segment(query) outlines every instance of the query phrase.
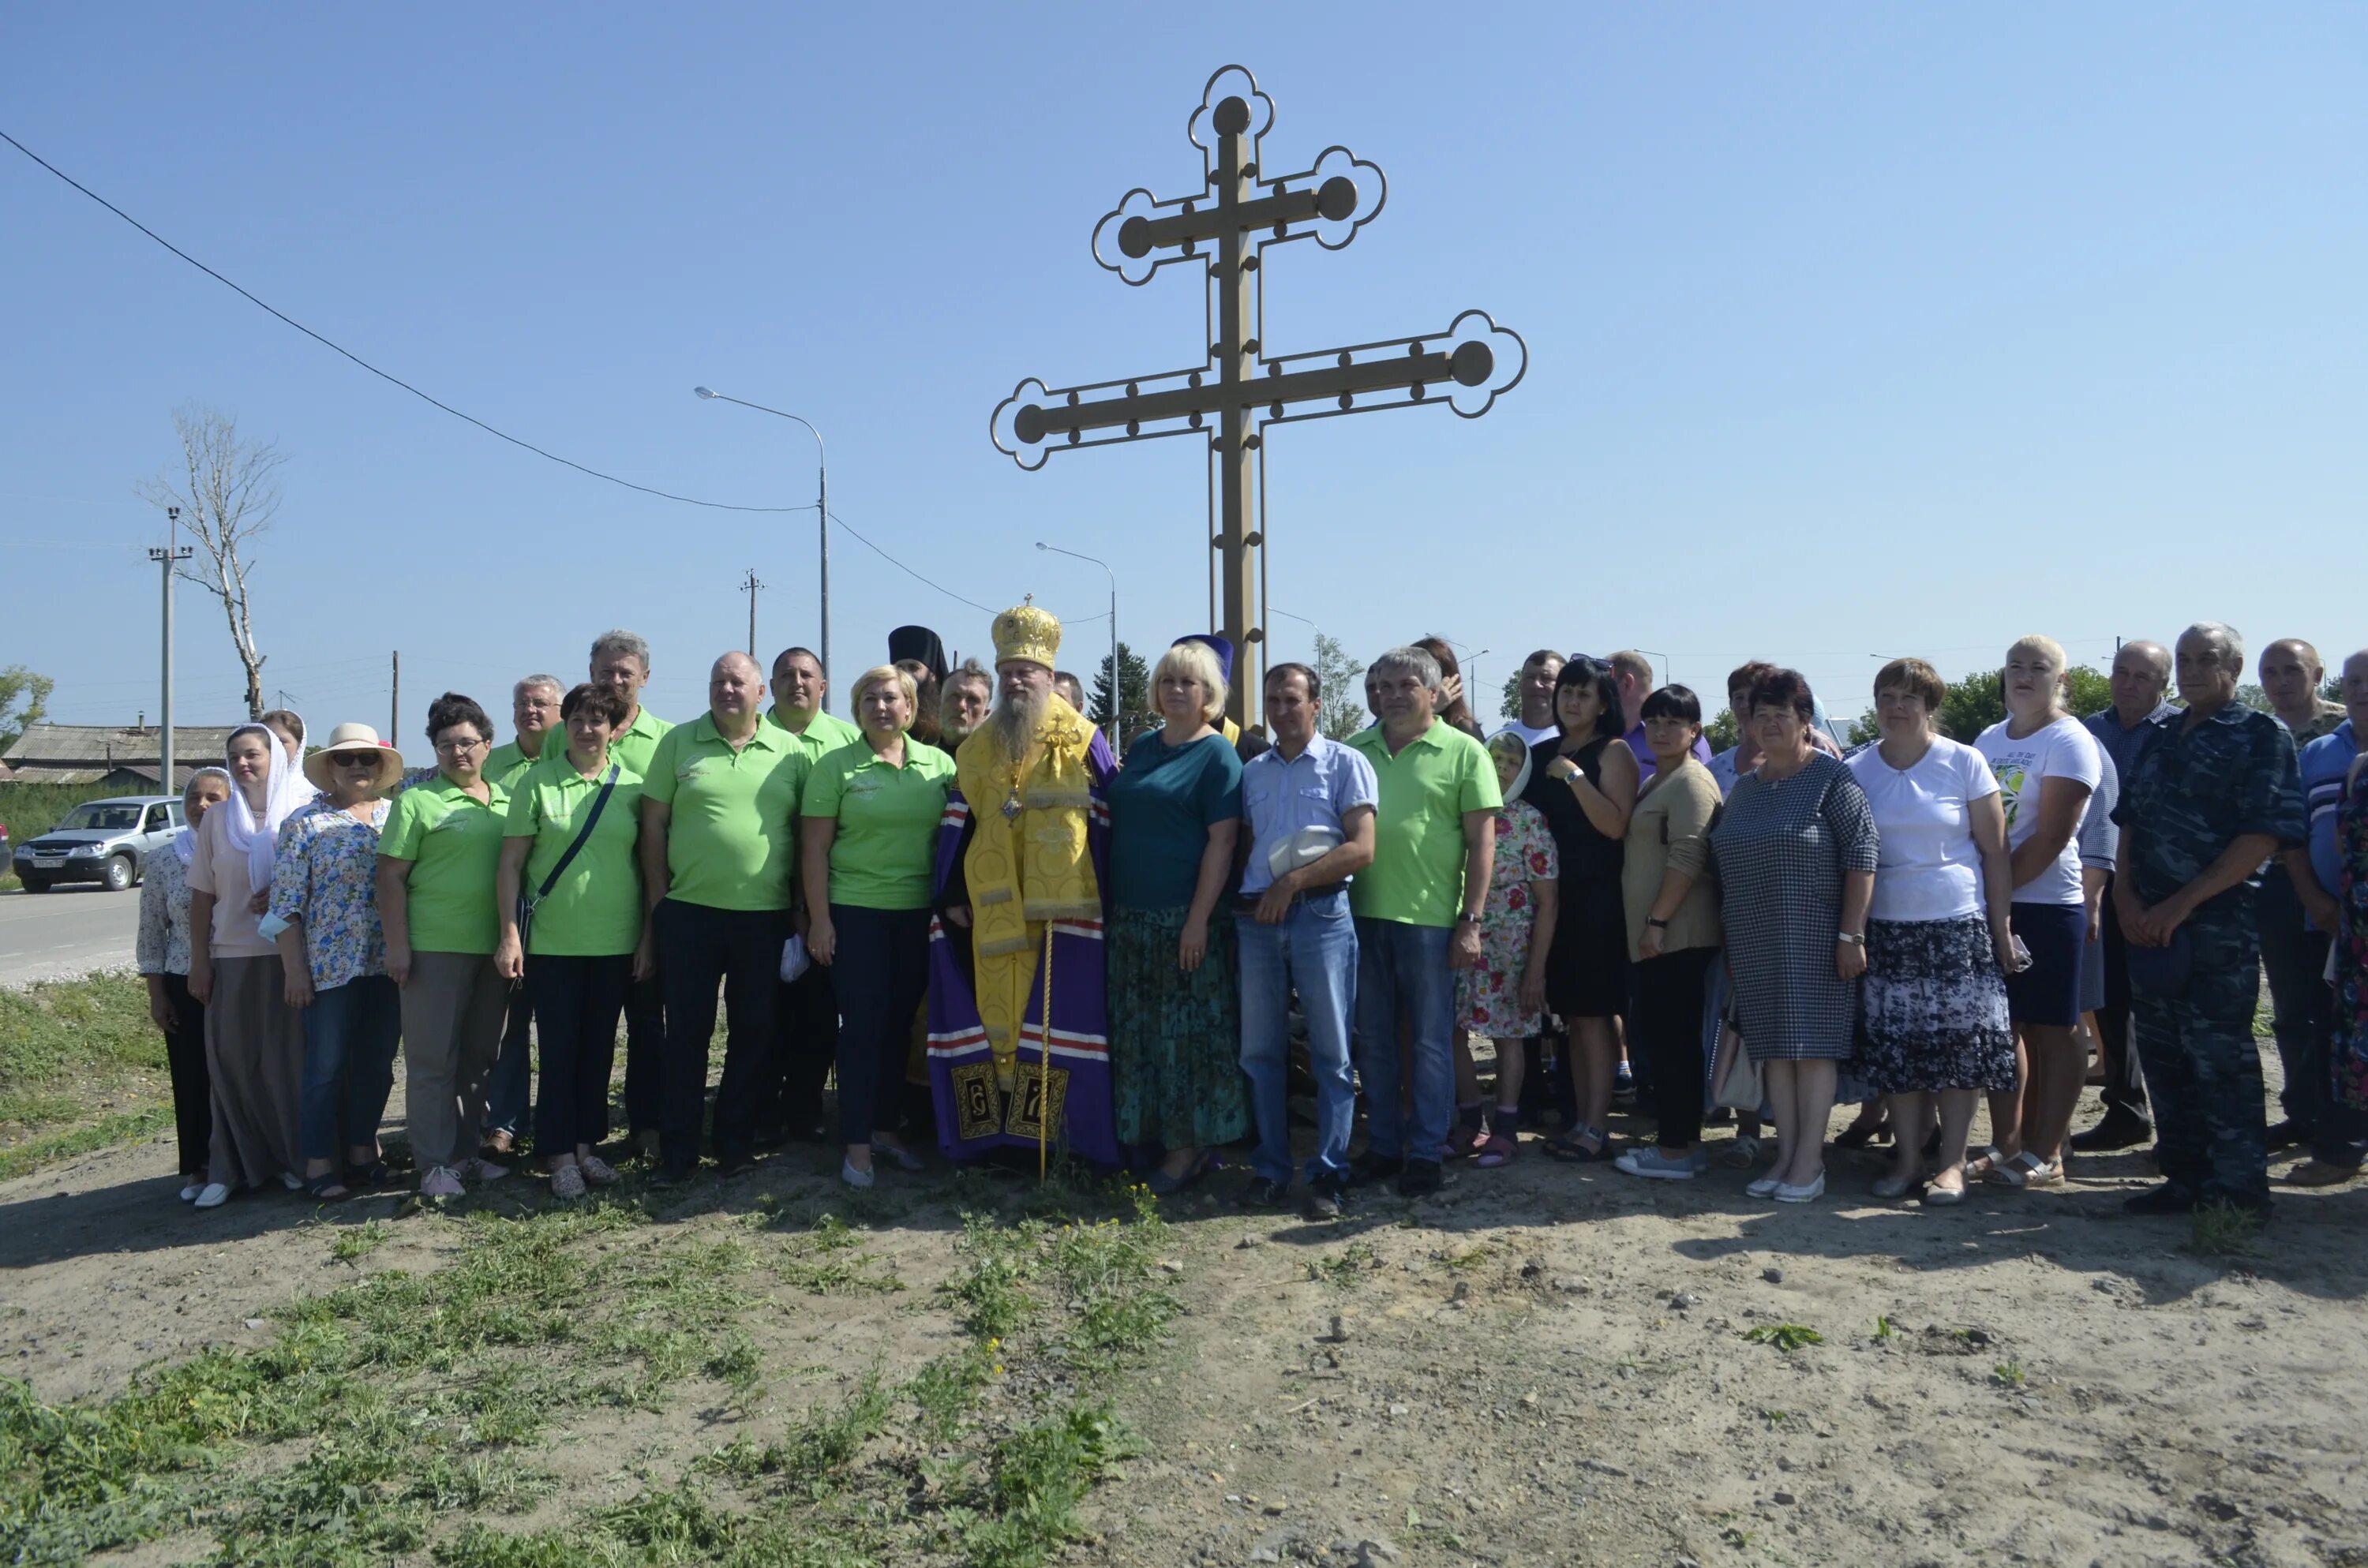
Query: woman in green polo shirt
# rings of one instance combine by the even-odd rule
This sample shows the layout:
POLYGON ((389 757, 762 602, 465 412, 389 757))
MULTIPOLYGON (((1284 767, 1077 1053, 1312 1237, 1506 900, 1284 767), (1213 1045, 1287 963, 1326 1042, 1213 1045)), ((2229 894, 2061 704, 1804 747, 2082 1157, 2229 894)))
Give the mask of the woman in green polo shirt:
POLYGON ((481 775, 492 745, 493 725, 481 707, 466 696, 448 692, 430 704, 427 731, 436 756, 436 773, 397 795, 378 845, 376 887, 389 975, 400 989, 408 1125, 424 1195, 458 1197, 463 1175, 491 1180, 507 1172, 476 1155, 476 1131, 484 1116, 487 1084, 499 1046, 507 992, 495 968, 495 884, 509 793, 481 775))
POLYGON ((526 983, 541 1057, 534 1141, 551 1173, 553 1195, 572 1199, 617 1180, 617 1173, 593 1152, 608 1131, 609 1086, 618 1024, 631 983, 652 974, 655 965, 643 915, 642 883, 636 860, 643 778, 611 756, 611 741, 624 729, 632 706, 622 694, 586 683, 569 691, 561 707, 568 741, 564 752, 551 748, 516 785, 510 803, 495 896, 501 931, 495 963, 504 978, 526 983), (523 932, 518 919, 522 893, 532 905, 523 932))
POLYGON ((863 742, 842 746, 817 758, 803 794, 802 871, 810 922, 808 943, 814 960, 831 967, 841 1018, 836 1062, 842 1137, 847 1146, 840 1178, 853 1187, 871 1187, 875 1145, 908 1171, 922 1164, 899 1132, 903 1079, 912 1024, 926 988, 931 886, 937 832, 955 770, 951 757, 908 734, 917 706, 913 677, 892 665, 870 669, 854 683, 853 699, 863 742))

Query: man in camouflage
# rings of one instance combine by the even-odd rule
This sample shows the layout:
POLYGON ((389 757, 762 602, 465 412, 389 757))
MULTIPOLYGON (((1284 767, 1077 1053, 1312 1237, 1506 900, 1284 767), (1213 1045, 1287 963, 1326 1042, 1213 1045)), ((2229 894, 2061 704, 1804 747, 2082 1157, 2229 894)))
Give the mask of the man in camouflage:
POLYGON ((2136 1213, 2181 1213, 2205 1203, 2226 1203, 2265 1214, 2269 1207, 2262 1077, 2250 1027, 2260 986, 2259 943, 2252 901, 2260 868, 2276 851, 2305 841, 2306 828, 2294 744, 2283 725, 2233 700, 2245 666, 2241 639, 2229 626, 2208 621, 2191 627, 2177 642, 2176 677, 2185 710, 2158 720, 2159 734, 2143 754, 2112 816, 2122 832, 2113 896, 2131 948, 2157 950, 2131 960, 2136 1045, 2154 1107, 2162 1186, 2130 1199, 2124 1207, 2136 1213), (2183 971, 2161 960, 2183 942, 2190 956, 2183 971))

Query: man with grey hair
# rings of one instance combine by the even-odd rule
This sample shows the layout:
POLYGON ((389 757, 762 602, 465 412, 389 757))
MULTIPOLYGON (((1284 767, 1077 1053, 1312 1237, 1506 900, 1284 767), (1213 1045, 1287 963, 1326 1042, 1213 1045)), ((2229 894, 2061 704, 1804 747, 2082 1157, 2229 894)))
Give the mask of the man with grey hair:
MULTIPOLYGON (((661 1064, 665 1038, 663 971, 630 983, 625 1012, 628 1038, 624 1093, 628 1126, 634 1144, 645 1154, 656 1153, 661 1116, 661 1064)), ((595 639, 590 651, 589 683, 617 691, 630 703, 629 722, 611 737, 610 756, 626 768, 646 777, 660 739, 674 726, 650 713, 641 705, 640 696, 650 676, 650 650, 644 639, 629 630, 613 629, 595 639)))
MULTIPOLYGON (((2147 1144, 2153 1136, 2142 1074, 2134 1045, 2126 944, 2111 889, 2110 871, 2100 907, 2104 1003, 2095 1010, 2104 1082, 2100 1092, 2106 1112, 2097 1124, 2067 1140, 2070 1149, 2078 1153, 2106 1153, 2147 1144)), ((2165 699, 2171 676, 2170 652, 2157 642, 2138 640, 2121 644, 2112 664, 2112 704, 2082 721, 2112 766, 2118 784, 2123 787, 2132 779, 2140 755, 2157 734, 2157 722, 2180 711, 2165 699)), ((2086 818, 2103 818, 2093 810, 2086 818)))
POLYGON ((995 698, 994 676, 973 658, 966 658, 940 682, 938 717, 941 748, 951 756, 974 731, 984 725, 995 698))
POLYGON ((2259 869, 2272 853, 2304 844, 2308 833, 2293 738, 2278 722, 2234 700, 2244 665, 2241 639, 2226 624, 2205 621, 2188 628, 2176 643, 2173 666, 2185 710, 2160 722, 2112 815, 2121 831, 2113 893, 2129 949, 2137 1048, 2154 1105, 2161 1187, 2129 1199, 2124 1208, 2144 1214, 2186 1213, 2203 1204, 2228 1205, 2265 1215, 2269 1207, 2262 1078, 2250 1028, 2260 975, 2253 897, 2259 869))
MULTIPOLYGON (((2271 1151, 2300 1144, 2317 1147, 2320 1122, 2334 1098, 2328 1063, 2319 1037, 2332 1032, 2332 996, 2324 978, 2334 910, 2333 894, 2319 888, 2310 873, 2307 850, 2298 846, 2263 869, 2256 904, 2262 962, 2271 997, 2274 1039, 2283 1074, 2280 1100, 2284 1118, 2267 1133, 2271 1151), (2331 917, 2324 926, 2313 918, 2305 904, 2316 903, 2331 917)), ((2345 720, 2345 709, 2318 696, 2325 667, 2315 647, 2301 638, 2285 638, 2268 643, 2260 655, 2257 673, 2272 714, 2289 732, 2298 751, 2335 730, 2345 720)))
POLYGON ((1383 653, 1368 672, 1368 687, 1382 722, 1348 740, 1373 767, 1377 791, 1373 858, 1349 891, 1359 941, 1356 1054, 1368 1097, 1368 1149, 1349 1166, 1351 1183, 1368 1184, 1396 1176, 1400 1194, 1415 1198, 1438 1190, 1454 1108, 1453 1054, 1455 975, 1478 960, 1493 861, 1495 815, 1503 803, 1494 764, 1483 744, 1436 718, 1441 672, 1431 653, 1406 645, 1383 653), (1412 1028, 1412 1125, 1400 1113, 1397 1017, 1403 1008, 1412 1028))
MULTIPOLYGON (((504 1028, 496 1062, 488 1080, 486 1111, 481 1132, 484 1152, 494 1156, 507 1155, 516 1150, 518 1127, 528 1112, 530 1088, 530 1045, 531 1006, 523 986, 509 991, 504 1028)), ((517 682, 513 688, 513 740, 491 750, 481 771, 484 778, 508 792, 541 756, 544 744, 559 723, 564 689, 555 676, 535 673, 517 682)))

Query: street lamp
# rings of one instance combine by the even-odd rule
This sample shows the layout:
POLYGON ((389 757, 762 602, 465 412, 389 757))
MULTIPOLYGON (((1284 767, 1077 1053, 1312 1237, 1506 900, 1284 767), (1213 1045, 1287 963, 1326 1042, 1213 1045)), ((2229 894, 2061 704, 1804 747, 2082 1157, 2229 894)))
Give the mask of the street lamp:
POLYGON ((1476 652, 1468 652, 1468 646, 1450 638, 1441 637, 1441 640, 1456 650, 1463 668, 1464 687, 1464 698, 1468 705, 1472 702, 1474 692, 1481 689, 1478 676, 1478 661, 1492 650, 1484 647, 1476 652))
POLYGON ((692 389, 699 399, 727 402, 798 423, 813 435, 817 444, 818 477, 817 521, 819 543, 820 661, 825 684, 829 680, 831 665, 830 603, 829 592, 829 548, 825 447, 820 431, 802 416, 712 391, 703 385, 692 389))
POLYGON ((1103 560, 1037 540, 1036 547, 1039 551, 1063 554, 1103 567, 1110 579, 1110 679, 1111 687, 1112 719, 1110 722, 1110 742, 1114 750, 1121 745, 1122 725, 1122 686, 1119 653, 1117 609, 1117 587, 1114 571, 1103 560))
POLYGON ((1277 608, 1269 603, 1265 608, 1269 613, 1282 616, 1309 626, 1315 637, 1320 639, 1322 635, 1320 625, 1310 619, 1287 610, 1277 608))

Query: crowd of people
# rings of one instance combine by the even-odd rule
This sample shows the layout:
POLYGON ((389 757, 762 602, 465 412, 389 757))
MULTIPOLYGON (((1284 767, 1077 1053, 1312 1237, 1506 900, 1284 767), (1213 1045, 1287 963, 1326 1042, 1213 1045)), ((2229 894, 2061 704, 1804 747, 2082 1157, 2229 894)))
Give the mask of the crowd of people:
POLYGON ((1027 604, 995 619, 995 665, 950 665, 933 631, 901 627, 834 716, 822 663, 806 649, 713 662, 704 713, 671 725, 642 706, 651 651, 631 631, 598 637, 582 683, 532 674, 514 687, 509 739, 464 695, 429 704, 422 767, 365 724, 340 724, 310 751, 302 719, 284 710, 241 727, 186 789, 188 828, 144 884, 138 955, 171 1059, 185 1200, 203 1209, 274 1180, 324 1202, 397 1181, 379 1140, 399 1054, 418 1191, 450 1199, 532 1157, 562 1199, 616 1182, 625 1155, 679 1183, 710 1153, 727 1175, 790 1139, 832 1143, 851 1187, 939 1157, 1130 1167, 1163 1195, 1201 1180, 1226 1145, 1249 1143, 1243 1204, 1336 1217, 1377 1183, 1420 1197, 1458 1160, 1497 1169, 1532 1152, 1664 1182, 1702 1176, 1713 1121, 1754 1198, 1808 1204, 1826 1191, 1827 1145, 1891 1144, 1877 1199, 1960 1204, 1970 1185, 2059 1186, 2070 1154, 2152 1144, 2162 1181, 2126 1205, 2154 1214, 2219 1203, 2266 1212, 2272 1146, 2308 1146, 2289 1181, 2324 1187, 2354 1177, 2368 1146, 2368 821, 2357 735, 2368 717, 2368 650, 2345 661, 2337 705, 2309 643, 2275 642, 2259 661, 2270 713, 2237 702, 2246 651, 2218 622, 2119 651, 2109 709, 2074 718, 2063 647, 2032 635, 2004 651, 2004 718, 1966 744, 1940 733, 1945 684, 1928 662, 1896 658, 1873 678, 1874 737, 1846 755, 1797 671, 1752 662, 1727 679, 1737 744, 1713 754, 1701 698, 1633 653, 1529 656, 1516 718, 1491 735, 1472 715, 1450 647, 1431 638, 1388 650, 1364 675, 1372 724, 1340 740, 1321 733, 1322 677, 1296 662, 1266 669, 1260 728, 1225 719, 1235 651, 1207 633, 1178 639, 1150 673, 1156 722, 1116 752, 1058 665, 1059 622, 1027 604), (2252 1017, 2266 970, 2283 1075, 2283 1121, 2269 1127, 2252 1017), (2104 1119, 2072 1131, 2093 1053, 2104 1074, 2104 1119), (1611 1112, 1624 1090, 1651 1135, 1615 1148, 1611 1112), (623 1034, 622 1125, 612 1127, 611 1070, 623 1034), (727 1024, 711 1112, 708 1070, 720 1006, 727 1024))

